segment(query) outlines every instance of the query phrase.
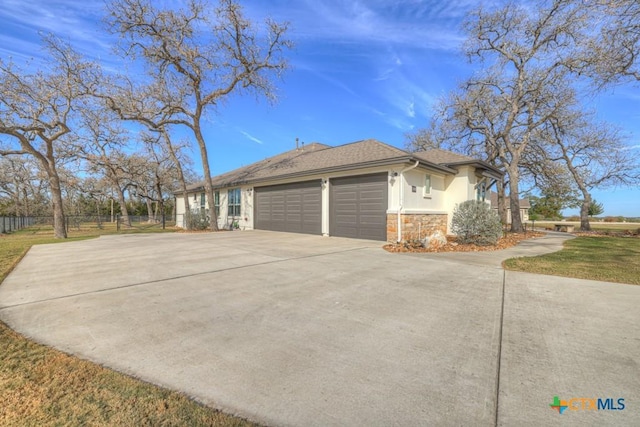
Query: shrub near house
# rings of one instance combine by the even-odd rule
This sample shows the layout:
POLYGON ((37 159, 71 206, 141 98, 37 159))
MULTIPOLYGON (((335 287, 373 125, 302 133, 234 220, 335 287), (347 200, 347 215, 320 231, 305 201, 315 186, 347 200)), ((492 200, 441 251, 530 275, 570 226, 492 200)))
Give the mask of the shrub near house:
POLYGON ((458 237, 460 243, 471 243, 479 245, 495 245, 502 234, 502 227, 498 215, 491 209, 489 205, 483 202, 474 200, 470 200, 459 204, 454 210, 452 218, 452 230, 458 237))

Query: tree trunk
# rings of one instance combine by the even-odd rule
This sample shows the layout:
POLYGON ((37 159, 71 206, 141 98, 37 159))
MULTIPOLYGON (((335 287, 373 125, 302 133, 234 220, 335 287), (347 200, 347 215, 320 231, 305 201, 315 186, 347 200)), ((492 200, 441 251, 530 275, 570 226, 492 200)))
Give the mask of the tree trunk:
POLYGON ((516 164, 515 168, 509 168, 509 191, 511 218, 511 227, 510 231, 513 232, 519 233, 523 231, 523 227, 521 219, 520 211, 519 198, 519 177, 516 164))
POLYGON ((48 167, 47 171, 49 174, 49 179, 51 190, 53 206, 54 226, 54 234, 55 238, 67 238, 67 235, 61 188, 59 178, 56 170, 48 167))
POLYGON ((583 192, 584 198, 581 205, 580 216, 580 231, 590 231, 591 229, 589 219, 589 210, 591 203, 591 195, 587 192, 583 192))
POLYGON ((498 213, 499 217, 502 224, 507 224, 508 220, 506 202, 504 183, 501 179, 497 184, 497 191, 498 213))
POLYGON ((145 199, 147 211, 148 221, 146 222, 151 223, 154 218, 152 202, 150 198, 146 197, 145 199))
POLYGON ((20 199, 20 193, 21 193, 19 184, 17 178, 14 177, 14 184, 15 188, 14 197, 14 213, 16 217, 20 217, 20 204, 21 206, 20 199))
POLYGON ((193 121, 195 121, 195 125, 193 129, 200 149, 201 156, 204 175, 204 186, 207 199, 207 205, 209 209, 210 227, 211 231, 218 231, 218 223, 214 203, 214 193, 206 145, 199 125, 199 117, 193 121))
POLYGON ((157 223, 161 220, 164 227, 164 221, 165 211, 164 200, 161 185, 159 181, 156 181, 156 190, 158 194, 159 199, 156 203, 154 217, 157 223))
POLYGON ((30 216, 30 213, 29 196, 26 188, 23 189, 24 209, 24 213, 26 217, 30 216))
POLYGON ((120 205, 121 215, 121 219, 123 224, 128 227, 131 227, 131 221, 128 212, 125 198, 124 191, 118 186, 116 186, 116 190, 120 205))
MULTIPOLYGON (((182 192, 183 200, 185 211, 185 215, 183 219, 183 225, 185 229, 189 230, 191 227, 190 212, 190 208, 189 204, 187 187, 180 161, 167 134, 164 128, 162 130, 165 141, 171 158, 175 165, 182 192)), ((178 219, 176 216, 176 225, 178 225, 178 219)), ((177 209, 177 206, 174 206, 174 209, 177 209)))

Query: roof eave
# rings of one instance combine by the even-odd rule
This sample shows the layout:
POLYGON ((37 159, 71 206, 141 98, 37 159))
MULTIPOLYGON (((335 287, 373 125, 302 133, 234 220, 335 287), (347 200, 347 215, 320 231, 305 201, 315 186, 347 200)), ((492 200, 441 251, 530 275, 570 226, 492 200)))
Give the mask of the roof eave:
POLYGON ((411 160, 411 156, 401 156, 403 157, 394 158, 344 165, 321 168, 299 172, 285 174, 275 175, 267 177, 240 181, 227 182, 218 188, 222 188, 239 185, 254 184, 265 182, 289 179, 335 172, 339 172, 349 170, 354 170, 400 163, 407 163, 411 160))
MULTIPOLYGON (((214 185, 214 189, 218 189, 241 185, 254 185, 259 183, 289 179, 328 173, 362 169, 379 166, 383 166, 401 163, 409 163, 417 161, 423 167, 448 174, 456 174, 457 170, 441 165, 434 164, 411 156, 400 156, 402 157, 391 158, 367 162, 322 168, 286 174, 275 175, 267 177, 254 179, 240 180, 224 182, 218 185, 214 185)), ((200 191, 204 189, 204 185, 199 185, 188 189, 189 192, 200 191)), ((180 195, 182 191, 174 193, 176 195, 180 195)))
POLYGON ((483 161, 474 160, 472 161, 465 161, 461 162, 447 163, 447 166, 455 168, 457 166, 472 166, 477 168, 481 168, 492 172, 498 175, 498 179, 505 175, 505 172, 494 166, 488 163, 483 161))

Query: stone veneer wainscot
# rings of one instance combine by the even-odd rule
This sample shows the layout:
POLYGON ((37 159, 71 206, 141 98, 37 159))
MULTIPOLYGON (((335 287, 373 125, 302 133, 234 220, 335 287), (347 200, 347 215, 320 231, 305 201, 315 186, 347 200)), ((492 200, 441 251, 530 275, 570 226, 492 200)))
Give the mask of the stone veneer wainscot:
MULTIPOLYGON (((402 232, 402 241, 422 239, 433 234, 437 231, 439 231, 446 236, 448 218, 448 214, 401 214, 402 232)), ((387 214, 387 242, 397 242, 397 227, 398 223, 397 214, 387 214)))

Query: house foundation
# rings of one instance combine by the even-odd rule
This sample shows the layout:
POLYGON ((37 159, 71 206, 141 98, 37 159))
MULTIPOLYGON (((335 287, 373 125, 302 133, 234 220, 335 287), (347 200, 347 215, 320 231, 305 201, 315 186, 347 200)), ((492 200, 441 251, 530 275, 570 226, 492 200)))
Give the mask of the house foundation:
MULTIPOLYGON (((400 223, 401 221, 401 231, 402 241, 413 240, 420 240, 435 233, 436 231, 440 231, 445 236, 447 232, 448 214, 401 214, 400 223)), ((397 242, 398 238, 398 215, 390 212, 387 216, 387 242, 397 242)))

